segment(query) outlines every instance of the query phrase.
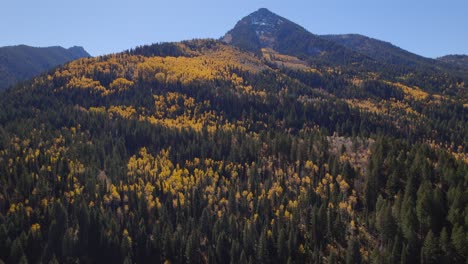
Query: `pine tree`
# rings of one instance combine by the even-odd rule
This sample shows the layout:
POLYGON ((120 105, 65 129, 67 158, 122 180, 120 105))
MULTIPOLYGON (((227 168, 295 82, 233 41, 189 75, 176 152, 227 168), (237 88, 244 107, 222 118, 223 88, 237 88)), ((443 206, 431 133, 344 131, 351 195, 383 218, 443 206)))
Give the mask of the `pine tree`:
POLYGON ((422 234, 426 233, 431 226, 432 208, 433 204, 432 203, 432 190, 428 182, 421 183, 421 185, 417 193, 416 210, 418 221, 420 225, 419 229, 422 234))
POLYGON ((21 264, 28 264, 28 260, 26 256, 26 255, 23 254, 20 259, 18 263, 21 264))
MULTIPOLYGON (((230 257, 231 255, 230 262, 231 263, 237 263, 239 260, 240 247, 238 241, 236 240, 235 239, 232 243, 230 251, 230 257)), ((245 254, 244 252, 244 256, 245 258, 245 254)))
POLYGON ((422 251, 422 258, 423 262, 429 264, 436 263, 440 263, 440 254, 439 249, 438 240, 434 235, 432 231, 430 230, 427 234, 424 241, 422 251))
MULTIPOLYGON (((328 257, 328 264, 333 264, 337 263, 337 258, 335 253, 334 252, 330 252, 329 256, 328 257)), ((318 263, 318 260, 317 261, 318 263)))
POLYGON ((9 256, 9 262, 14 263, 18 263, 24 254, 24 251, 22 243, 20 237, 17 237, 13 242, 11 248, 9 256))
POLYGON ((219 263, 221 263, 229 259, 230 259, 229 250, 230 252, 230 247, 228 239, 225 233, 223 232, 221 232, 216 241, 216 257, 219 263))
POLYGON ((357 239, 353 237, 348 240, 348 245, 346 253, 346 263, 349 264, 358 264, 362 262, 361 255, 359 251, 359 243, 355 240, 357 239))
POLYGON ((54 253, 52 256, 52 257, 48 263, 51 264, 59 264, 59 262, 56 257, 54 253))
POLYGON ((265 230, 263 230, 260 236, 258 243, 256 254, 257 254, 257 258, 256 258, 259 263, 268 263, 269 261, 268 251, 267 238, 265 230))
POLYGON ((408 248, 406 244, 404 243, 403 243, 401 248, 400 259, 400 263, 403 264, 408 264, 412 263, 408 260, 409 256, 408 257, 409 253, 408 248))
POLYGON ((277 248, 277 253, 278 261, 283 263, 287 260, 288 252, 287 245, 287 241, 286 232, 284 228, 281 228, 278 236, 276 248, 277 248))
POLYGON ((192 235, 190 235, 187 240, 185 250, 185 256, 186 262, 187 264, 194 263, 194 252, 195 254, 194 246, 192 240, 192 235))
POLYGON ((4 259, 6 260, 10 251, 10 248, 11 240, 8 236, 8 232, 6 227, 4 223, 0 224, 0 259, 4 259))
POLYGON ((453 228, 451 237, 452 243, 457 253, 464 258, 468 258, 468 239, 467 232, 464 231, 463 227, 457 224, 453 228))
POLYGON ((449 263, 450 261, 450 256, 452 256, 452 246, 450 241, 450 237, 447 231, 447 229, 448 228, 444 227, 441 232, 440 235, 439 243, 441 251, 441 263, 449 263))
POLYGON ((248 263, 248 261, 245 253, 244 250, 242 250, 240 255, 239 262, 240 264, 244 264, 248 263))

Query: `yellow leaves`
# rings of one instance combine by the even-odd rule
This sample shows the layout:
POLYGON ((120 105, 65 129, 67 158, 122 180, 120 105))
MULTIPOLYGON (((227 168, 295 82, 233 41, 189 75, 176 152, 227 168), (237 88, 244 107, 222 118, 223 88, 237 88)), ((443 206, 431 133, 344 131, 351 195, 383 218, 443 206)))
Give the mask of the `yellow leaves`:
POLYGON ((67 88, 72 89, 88 89, 93 90, 97 92, 105 92, 106 88, 102 86, 100 82, 83 76, 81 76, 81 78, 74 77, 70 78, 72 79, 66 84, 67 88))
POLYGON ((119 77, 119 78, 116 79, 108 86, 112 89, 118 91, 123 91, 128 90, 131 86, 135 85, 133 81, 130 81, 124 78, 119 77))
POLYGON ((106 195, 102 198, 104 199, 104 203, 107 205, 111 203, 111 200, 109 196, 106 195))
POLYGON ((128 119, 132 118, 132 117, 136 116, 136 111, 134 107, 132 106, 110 106, 108 110, 107 111, 111 117, 115 114, 123 118, 128 119))
POLYGON ((158 197, 156 197, 154 201, 155 204, 157 209, 159 209, 163 206, 162 205, 158 197))
POLYGON ((303 244, 302 243, 299 245, 298 252, 301 254, 305 254, 305 248, 303 244))
POLYGON ((347 206, 348 206, 347 203, 342 201, 343 202, 339 202, 339 209, 342 210, 346 210, 347 206))
POLYGON ((162 95, 154 95, 155 105, 155 111, 153 115, 140 115, 139 120, 150 122, 150 123, 178 129, 192 129, 196 131, 200 131, 205 127, 211 133, 220 128, 227 130, 232 130, 235 126, 226 121, 222 114, 207 110, 210 108, 210 102, 208 101, 197 102, 194 98, 178 93, 169 92, 162 95))
POLYGON ((298 202, 297 200, 291 201, 291 199, 288 203, 288 208, 293 209, 298 207, 298 202))
POLYGON ((195 57, 191 58, 185 57, 152 57, 150 58, 146 58, 145 61, 137 66, 137 75, 145 79, 152 75, 157 80, 160 82, 174 83, 179 82, 186 85, 197 80, 213 80, 216 73, 214 63, 210 61, 210 62, 204 65, 203 61, 207 59, 200 57, 195 57))
POLYGON ((110 199, 111 201, 115 201, 120 202, 120 200, 121 198, 116 186, 112 184, 111 183, 110 194, 110 199))
POLYGON ((317 173, 319 168, 317 168, 319 167, 312 162, 313 161, 307 160, 305 163, 304 167, 311 172, 313 171, 313 172, 317 173))
POLYGON ((209 81, 219 77, 226 79, 225 77, 228 73, 226 70, 227 62, 232 63, 232 61, 224 60, 224 61, 218 57, 204 56, 197 56, 193 57, 157 57, 145 58, 145 61, 137 65, 136 75, 144 79, 148 78, 152 75, 158 82, 167 83, 174 83, 179 82, 185 85, 189 84, 193 82, 202 80, 209 81))
MULTIPOLYGON (((128 176, 127 181, 129 182, 128 186, 122 185, 122 189, 124 188, 130 191, 134 189, 139 197, 144 196, 148 203, 149 209, 162 206, 158 198, 152 198, 156 188, 164 194, 171 194, 173 207, 185 206, 188 201, 186 195, 191 193, 191 189, 202 182, 207 175, 207 172, 196 170, 192 175, 187 168, 182 168, 178 165, 174 166, 169 159, 169 151, 163 149, 156 157, 148 153, 147 148, 141 148, 138 155, 132 156, 127 164, 128 172, 128 176)), ((205 190, 205 195, 209 196, 215 194, 214 186, 208 185, 205 190)))
POLYGON ((70 173, 71 175, 75 175, 84 173, 85 169, 84 165, 80 162, 76 160, 75 161, 71 160, 67 163, 69 163, 70 173))
POLYGON ((48 204, 48 199, 47 198, 43 198, 41 201, 41 205, 43 208, 43 209, 47 208, 48 204))
POLYGON ((173 208, 175 209, 179 207, 178 200, 177 199, 173 199, 172 202, 173 208))
POLYGON ((252 192, 249 192, 247 195, 247 200, 248 202, 252 201, 254 196, 252 192))
POLYGON ((351 220, 350 225, 350 229, 353 231, 357 230, 356 229, 356 225, 354 220, 351 220))
POLYGON ((131 238, 127 229, 124 229, 122 235, 123 239, 126 239, 129 244, 130 246, 132 242, 132 238, 131 238))
POLYGON ((352 107, 356 107, 368 112, 377 113, 382 113, 384 112, 382 106, 372 101, 368 100, 348 99, 344 100, 352 107))
POLYGON ((401 89, 405 94, 405 99, 410 100, 422 100, 426 99, 429 95, 429 94, 423 91, 418 87, 410 87, 400 83, 396 83, 386 82, 386 83, 394 86, 401 89))
POLYGON ((278 208, 275 212, 275 216, 278 217, 280 217, 281 212, 280 211, 278 208))
POLYGON ((16 212, 17 210, 17 204, 13 203, 10 205, 9 211, 8 209, 8 213, 11 213, 12 214, 16 212))
POLYGON ((149 196, 152 195, 153 192, 155 188, 156 187, 152 186, 150 182, 147 182, 144 189, 145 195, 145 196, 149 196))
POLYGON ((166 83, 166 74, 162 72, 159 72, 155 74, 155 79, 160 83, 166 83))
MULTIPOLYGON (((211 81, 217 79, 230 80, 238 86, 243 86, 244 82, 237 78, 239 76, 233 76, 230 71, 231 68, 239 68, 246 71, 257 72, 263 69, 264 67, 259 59, 242 53, 231 47, 222 45, 202 52, 194 52, 183 44, 179 44, 181 48, 192 54, 192 56, 186 57, 182 56, 178 57, 139 57, 132 66, 135 70, 132 77, 147 81, 151 81, 155 80, 161 83, 167 83, 171 84, 178 83, 185 85, 195 82, 204 81, 211 81)), ((133 56, 126 56, 127 60, 133 56)))
POLYGON ((33 235, 38 235, 36 234, 40 233, 41 227, 39 223, 34 223, 33 225, 32 223, 30 230, 33 235))
MULTIPOLYGON (((139 152, 139 156, 132 156, 129 161, 127 165, 128 172, 127 174, 129 178, 133 179, 137 176, 142 176, 146 179, 151 179, 155 177, 157 172, 160 168, 160 164, 154 164, 159 160, 147 152, 146 148, 141 148, 139 152)), ((172 165, 172 163, 166 165, 172 165)))
POLYGON ((274 196, 275 197, 280 197, 283 192, 283 188, 280 186, 278 182, 274 182, 272 187, 269 190, 267 195, 267 199, 272 200, 274 196))
POLYGON ((287 210, 285 210, 284 213, 284 218, 287 220, 291 220, 292 218, 292 214, 287 210))
POLYGON ((349 184, 343 179, 341 179, 341 175, 339 175, 340 177, 340 181, 337 177, 337 181, 339 185, 340 191, 343 193, 347 193, 347 192, 350 188, 349 184))
POLYGON ((285 67, 297 70, 311 70, 307 63, 308 62, 303 61, 296 57, 281 54, 277 52, 270 48, 262 48, 261 50, 264 58, 270 62, 274 63, 277 65, 281 67, 285 67))
MULTIPOLYGON (((267 237, 271 239, 272 237, 273 239, 273 234, 272 230, 268 229, 267 233, 267 237)), ((274 221, 274 219, 271 220, 274 221)))
POLYGON ((104 107, 90 107, 89 110, 91 112, 102 114, 105 114, 106 112, 106 108, 104 107))
POLYGON ((311 180, 310 177, 306 176, 301 179, 303 180, 301 180, 303 185, 307 185, 307 186, 311 184, 311 180))
POLYGON ((179 192, 178 195, 179 201, 181 206, 185 205, 185 197, 183 193, 179 192))

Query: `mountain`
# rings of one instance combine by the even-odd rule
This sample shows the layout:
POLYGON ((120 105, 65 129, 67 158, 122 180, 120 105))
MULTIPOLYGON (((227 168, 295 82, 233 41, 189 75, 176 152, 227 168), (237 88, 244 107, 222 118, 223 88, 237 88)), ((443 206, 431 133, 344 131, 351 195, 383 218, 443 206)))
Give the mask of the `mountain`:
MULTIPOLYGON (((369 68, 338 61, 319 63, 313 55, 298 56, 282 53, 276 44, 249 50, 213 38, 146 45, 117 54, 74 60, 0 93, 0 262, 11 263, 156 263, 448 263, 467 263, 468 221, 466 207, 468 179, 468 114, 465 82, 448 72, 435 69, 429 74, 417 67, 399 66, 369 68)), ((350 50, 335 43, 340 50, 350 50)), ((386 63, 371 59, 378 65, 386 63)))
POLYGON ((405 70, 411 70, 416 68, 420 71, 435 73, 445 72, 454 76, 465 78, 468 76, 466 60, 463 55, 458 55, 448 56, 436 59, 427 58, 410 52, 400 48, 388 42, 383 41, 356 34, 344 34, 342 35, 321 35, 320 37, 333 41, 352 50, 366 55, 374 59, 378 62, 405 68, 405 70))
POLYGON ((430 92, 454 94, 463 92, 462 90, 449 88, 444 80, 451 79, 461 83, 468 78, 468 74, 448 64, 414 54, 397 47, 389 43, 359 35, 352 34, 346 35, 328 35, 320 36, 309 32, 302 27, 264 8, 262 8, 243 18, 221 38, 222 42, 259 55, 278 67, 286 65, 290 68, 300 69, 306 67, 315 67, 330 66, 353 74, 364 75, 377 72, 394 81, 398 78, 404 78, 410 83, 430 92))
POLYGON ((309 32, 302 27, 292 22, 287 19, 277 15, 265 8, 262 8, 257 11, 245 17, 238 22, 235 27, 226 33, 222 40, 224 42, 246 50, 261 54, 263 49, 271 49, 282 54, 295 56, 304 59, 311 59, 326 63, 336 63, 340 64, 358 62, 368 59, 367 57, 353 51, 335 43, 335 42, 320 37, 309 32))
POLYGON ((438 60, 445 63, 450 64, 454 66, 462 69, 466 71, 468 71, 468 55, 449 55, 445 56, 437 58, 437 60, 438 60))
POLYGON ((37 48, 24 45, 17 46, 0 47, 0 90, 8 87, 20 81, 24 81, 52 68, 65 63, 76 59, 91 56, 81 47, 72 47, 68 49, 56 46, 56 47, 37 48))
POLYGON ((413 67, 420 65, 435 64, 434 60, 420 56, 402 49, 390 43, 371 38, 357 34, 345 34, 343 35, 321 35, 320 37, 337 43, 355 51, 366 55, 379 61, 392 64, 413 67))

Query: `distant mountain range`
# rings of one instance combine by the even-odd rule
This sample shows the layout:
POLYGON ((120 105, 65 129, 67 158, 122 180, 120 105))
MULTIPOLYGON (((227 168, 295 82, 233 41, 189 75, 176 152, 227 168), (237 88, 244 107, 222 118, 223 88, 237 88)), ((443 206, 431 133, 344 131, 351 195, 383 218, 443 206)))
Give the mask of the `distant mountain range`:
POLYGON ((65 63, 79 58, 90 57, 90 54, 85 51, 84 48, 75 46, 67 49, 59 46, 47 47, 42 48, 26 46, 27 45, 19 45, 17 46, 12 46, 0 47, 0 90, 8 87, 20 81, 26 80, 52 68, 65 63))

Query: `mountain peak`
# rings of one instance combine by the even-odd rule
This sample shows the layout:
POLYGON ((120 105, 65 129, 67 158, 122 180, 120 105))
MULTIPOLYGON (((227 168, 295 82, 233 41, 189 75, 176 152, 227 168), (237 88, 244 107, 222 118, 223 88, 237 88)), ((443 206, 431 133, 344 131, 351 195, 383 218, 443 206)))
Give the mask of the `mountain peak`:
POLYGON ((258 29, 273 29, 284 22, 285 19, 265 8, 260 8, 260 9, 254 12, 242 20, 240 20, 245 22, 243 23, 248 23, 258 29))
POLYGON ((261 8, 256 11, 243 18, 236 24, 234 28, 227 33, 222 39, 226 43, 234 45, 244 49, 256 52, 265 47, 272 48, 275 46, 277 34, 285 23, 300 28, 299 26, 276 14, 265 8, 261 8))
POLYGON ((251 14, 257 14, 255 13, 264 14, 268 14, 277 15, 275 14, 268 9, 266 8, 259 8, 258 10, 251 14))
POLYGON ((73 54, 78 57, 91 57, 91 56, 83 47, 79 46, 73 46, 67 49, 67 50, 73 54))
POLYGON ((262 48, 269 48, 279 53, 305 59, 318 59, 330 61, 342 61, 348 59, 354 60, 357 55, 350 50, 329 40, 323 39, 318 36, 311 33, 301 26, 264 8, 261 8, 242 19, 221 39, 226 43, 237 47, 241 49, 250 51, 262 55, 262 48))
POLYGON ((264 19, 273 20, 278 20, 282 19, 280 16, 274 13, 268 9, 266 8, 261 8, 256 11, 252 13, 245 18, 250 17, 256 20, 266 20, 264 19))

